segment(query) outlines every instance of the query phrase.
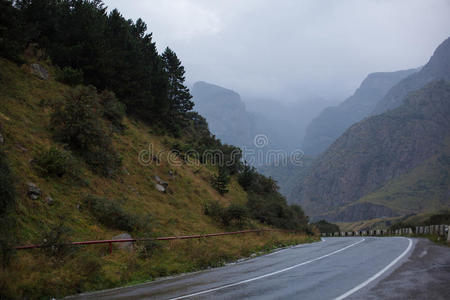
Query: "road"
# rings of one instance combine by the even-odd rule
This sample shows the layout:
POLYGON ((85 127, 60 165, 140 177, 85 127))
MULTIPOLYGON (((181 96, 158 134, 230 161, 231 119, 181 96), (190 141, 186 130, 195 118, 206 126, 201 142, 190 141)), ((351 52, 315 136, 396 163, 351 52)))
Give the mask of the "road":
POLYGON ((427 299, 428 291, 424 290, 431 287, 430 282, 440 286, 440 290, 436 289, 432 299, 445 299, 450 293, 448 285, 450 278, 450 248, 434 245, 428 241, 399 237, 347 237, 343 238, 326 238, 321 242, 296 246, 222 267, 160 280, 135 286, 79 295, 71 298, 90 299, 299 299, 427 299), (439 268, 425 268, 428 264, 433 265, 438 258, 439 268), (417 270, 423 271, 420 275, 416 275, 417 270), (423 292, 417 294, 414 289, 423 292), (416 279, 416 284, 410 284, 416 279))

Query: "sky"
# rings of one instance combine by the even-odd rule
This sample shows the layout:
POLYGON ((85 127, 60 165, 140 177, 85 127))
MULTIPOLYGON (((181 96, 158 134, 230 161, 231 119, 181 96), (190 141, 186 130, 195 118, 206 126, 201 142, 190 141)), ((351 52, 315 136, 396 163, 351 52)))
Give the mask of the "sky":
POLYGON ((207 81, 236 91, 246 98, 262 98, 285 102, 296 102, 320 97, 331 101, 340 101, 351 95, 365 77, 371 72, 392 71, 419 67, 426 63, 437 46, 450 35, 450 0, 149 0, 104 0, 109 10, 117 8, 125 18, 135 20, 140 17, 148 24, 148 31, 152 32, 159 51, 163 51, 167 46, 176 52, 186 70, 186 81, 189 86, 197 81, 207 81))

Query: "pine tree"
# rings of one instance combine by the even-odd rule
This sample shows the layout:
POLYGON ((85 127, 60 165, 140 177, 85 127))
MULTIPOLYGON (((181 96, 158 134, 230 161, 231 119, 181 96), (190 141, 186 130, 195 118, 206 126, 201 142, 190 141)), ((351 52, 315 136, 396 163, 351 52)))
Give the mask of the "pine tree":
POLYGON ((170 108, 170 112, 169 127, 176 130, 184 120, 185 113, 189 111, 193 108, 194 104, 191 100, 192 97, 188 88, 184 84, 185 78, 184 76, 185 72, 184 68, 181 64, 181 62, 174 51, 167 47, 161 57, 163 61, 164 69, 167 75, 168 83, 168 97, 170 108))
POLYGON ((229 191, 227 188, 228 183, 229 185, 230 179, 227 169, 223 167, 219 167, 218 175, 215 175, 214 178, 213 185, 216 190, 222 195, 223 195, 229 191))

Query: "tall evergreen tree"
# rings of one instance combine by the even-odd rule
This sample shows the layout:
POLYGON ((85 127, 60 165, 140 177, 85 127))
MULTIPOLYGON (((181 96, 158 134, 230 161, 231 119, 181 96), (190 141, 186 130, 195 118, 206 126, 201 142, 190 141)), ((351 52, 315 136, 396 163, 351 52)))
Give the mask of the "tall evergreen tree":
POLYGON ((185 77, 185 70, 177 56, 176 53, 167 47, 162 55, 163 66, 168 78, 168 97, 170 108, 171 127, 176 127, 182 125, 184 114, 193 108, 194 104, 191 100, 192 97, 188 88, 184 85, 185 77))

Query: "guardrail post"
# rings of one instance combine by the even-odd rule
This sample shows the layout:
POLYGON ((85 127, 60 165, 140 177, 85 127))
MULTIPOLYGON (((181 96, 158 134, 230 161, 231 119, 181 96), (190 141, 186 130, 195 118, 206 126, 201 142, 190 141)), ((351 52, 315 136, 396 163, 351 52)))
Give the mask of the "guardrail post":
POLYGON ((109 254, 112 254, 112 242, 110 242, 109 245, 109 251, 108 249, 109 254))

